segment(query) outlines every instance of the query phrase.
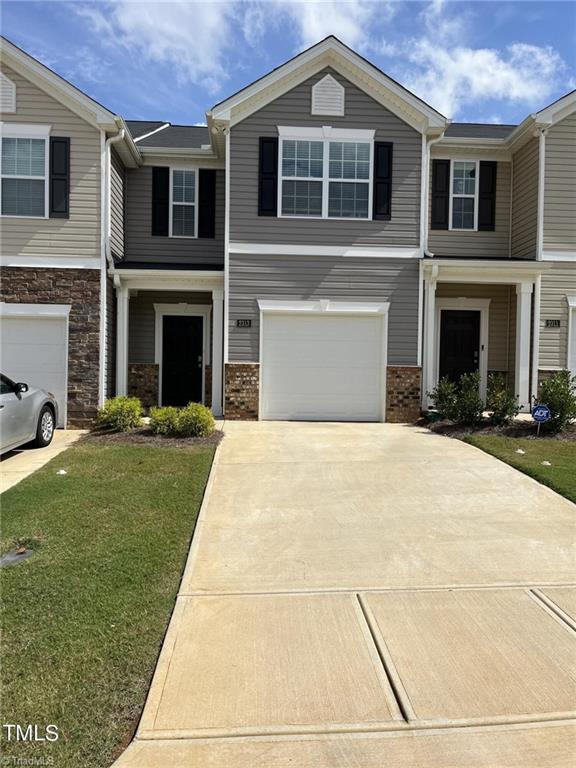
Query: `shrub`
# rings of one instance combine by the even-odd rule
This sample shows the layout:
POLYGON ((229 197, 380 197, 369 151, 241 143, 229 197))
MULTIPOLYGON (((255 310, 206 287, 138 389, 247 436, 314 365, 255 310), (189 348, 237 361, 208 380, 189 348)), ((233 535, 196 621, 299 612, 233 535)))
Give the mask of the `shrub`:
POLYGON ((97 425, 103 427, 116 431, 123 432, 129 431, 139 426, 141 422, 142 407, 140 401, 137 397, 121 396, 117 396, 106 401, 103 407, 98 411, 97 418, 97 425))
POLYGON ((179 412, 177 408, 170 406, 164 407, 152 407, 150 411, 150 430, 155 434, 165 435, 176 434, 178 429, 178 418, 179 412))
POLYGON ((210 410, 204 405, 197 403, 189 403, 186 407, 180 410, 178 416, 178 434, 185 437, 205 437, 213 432, 215 425, 214 419, 210 410))
POLYGON ((517 397, 507 388, 504 376, 500 373, 491 373, 488 380, 487 405, 487 410, 492 411, 491 420, 495 425, 502 425, 507 423, 518 415, 520 408, 517 397))
POLYGON ((551 431, 558 432, 566 429, 570 423, 576 420, 576 378, 567 370, 563 370, 544 380, 541 385, 539 403, 547 405, 551 413, 551 420, 544 425, 551 431))
POLYGON ((443 378, 429 395, 434 405, 444 418, 457 424, 472 425, 480 422, 482 417, 483 403, 479 395, 480 377, 479 373, 470 373, 462 375, 457 386, 447 378, 443 378))

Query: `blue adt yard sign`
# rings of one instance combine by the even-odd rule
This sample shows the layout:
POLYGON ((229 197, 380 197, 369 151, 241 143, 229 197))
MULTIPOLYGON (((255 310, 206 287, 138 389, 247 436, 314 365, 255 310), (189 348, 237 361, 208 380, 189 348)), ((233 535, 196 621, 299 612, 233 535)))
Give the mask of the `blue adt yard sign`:
POLYGON ((551 419, 551 413, 549 408, 547 405, 537 404, 532 409, 532 418, 539 424, 547 421, 551 419))

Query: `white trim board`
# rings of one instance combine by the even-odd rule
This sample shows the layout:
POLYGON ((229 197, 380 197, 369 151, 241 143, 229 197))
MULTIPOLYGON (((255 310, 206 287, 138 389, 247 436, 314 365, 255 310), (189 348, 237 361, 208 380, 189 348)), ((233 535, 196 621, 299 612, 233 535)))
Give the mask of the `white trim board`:
POLYGON ((195 305, 184 303, 154 303, 155 317, 155 362, 158 366, 158 405, 162 407, 162 379, 163 351, 162 347, 163 337, 163 317, 168 316, 194 316, 201 317, 203 322, 202 354, 202 403, 205 403, 205 367, 211 363, 209 337, 212 305, 195 305))
POLYGON ((100 256, 84 258, 59 256, 11 256, 2 254, 0 257, 0 267, 6 268, 10 267, 39 269, 37 268, 58 269, 93 269, 100 270, 101 266, 100 256))
POLYGON ((29 317, 60 318, 68 318, 72 306, 68 304, 37 304, 0 302, 0 316, 11 317, 29 317))
POLYGON ((567 367, 573 375, 576 375, 576 295, 567 295, 566 298, 568 306, 568 317, 567 340, 567 367))
POLYGON ((542 255, 542 261, 557 261, 576 262, 576 251, 563 251, 543 250, 542 255))
POLYGON ((487 392, 489 325, 489 307, 492 299, 454 298, 448 298, 436 297, 435 308, 435 321, 434 366, 434 386, 439 382, 439 367, 441 332, 441 311, 446 310, 453 310, 478 311, 480 315, 479 362, 479 370, 481 379, 480 386, 480 395, 485 401, 487 392))
POLYGON ((415 259, 422 258, 421 248, 384 247, 376 248, 345 246, 292 245, 290 244, 230 242, 228 250, 229 254, 256 255, 260 254, 269 255, 287 255, 345 257, 372 258, 406 258, 415 259))

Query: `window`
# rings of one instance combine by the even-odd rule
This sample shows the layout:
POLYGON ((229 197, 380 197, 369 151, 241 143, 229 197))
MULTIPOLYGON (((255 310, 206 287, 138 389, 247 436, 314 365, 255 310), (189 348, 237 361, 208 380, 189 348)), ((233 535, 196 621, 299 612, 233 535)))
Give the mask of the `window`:
POLYGON ((281 201, 281 216, 332 218, 368 219, 371 208, 373 152, 373 131, 351 131, 327 128, 298 129, 278 128, 281 136, 280 149, 279 197, 281 201), (300 138, 283 137, 283 132, 302 133, 307 130, 313 135, 300 138), (356 137, 369 139, 360 142, 356 137))
POLYGON ((450 217, 451 229, 460 230, 477 230, 477 213, 478 165, 476 161, 453 161, 452 166, 451 191, 451 213, 450 217))
POLYGON ((171 169, 170 199, 170 237, 184 237, 193 238, 197 237, 197 171, 193 169, 171 169))
POLYGON ((48 161, 47 142, 46 138, 24 138, 3 136, 1 151, 1 212, 3 216, 34 217, 47 217, 47 165, 48 161))

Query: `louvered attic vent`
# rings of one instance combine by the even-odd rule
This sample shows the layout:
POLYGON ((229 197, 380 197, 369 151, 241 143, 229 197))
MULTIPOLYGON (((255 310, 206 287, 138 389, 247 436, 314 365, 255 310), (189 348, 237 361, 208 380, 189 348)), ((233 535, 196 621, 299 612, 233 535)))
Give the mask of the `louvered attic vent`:
POLYGON ((344 107, 345 89, 332 76, 328 74, 312 87, 312 101, 311 114, 316 115, 325 115, 344 116, 344 107))
POLYGON ((16 85, 2 73, 0 73, 0 112, 9 113, 14 113, 16 110, 16 85))

